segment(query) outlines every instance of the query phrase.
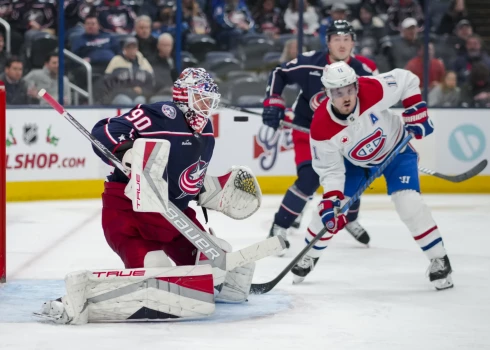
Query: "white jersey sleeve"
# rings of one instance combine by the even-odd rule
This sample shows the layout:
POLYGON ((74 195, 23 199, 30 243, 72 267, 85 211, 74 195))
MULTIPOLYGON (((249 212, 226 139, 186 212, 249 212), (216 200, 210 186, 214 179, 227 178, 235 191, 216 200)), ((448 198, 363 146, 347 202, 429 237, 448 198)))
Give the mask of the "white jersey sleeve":
POLYGON ((323 185, 324 193, 330 196, 338 196, 338 192, 343 193, 345 181, 345 171, 344 158, 337 146, 330 140, 324 140, 320 141, 310 138, 312 157, 312 167, 319 176, 320 184, 323 185))
POLYGON ((381 84, 383 89, 383 98, 376 104, 376 108, 380 110, 385 110, 396 104, 402 99, 405 108, 409 107, 421 100, 421 92, 419 87, 420 81, 418 77, 410 71, 402 69, 394 69, 394 70, 372 77, 366 77, 366 78, 378 80, 381 84))

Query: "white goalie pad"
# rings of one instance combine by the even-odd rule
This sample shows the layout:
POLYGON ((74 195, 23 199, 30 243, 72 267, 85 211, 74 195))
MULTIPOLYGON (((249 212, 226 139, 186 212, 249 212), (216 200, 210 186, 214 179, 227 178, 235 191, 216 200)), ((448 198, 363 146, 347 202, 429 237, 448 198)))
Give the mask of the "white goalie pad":
POLYGON ((262 194, 256 178, 250 169, 244 166, 233 166, 225 175, 214 177, 216 176, 205 175, 203 188, 199 194, 198 205, 203 207, 221 212, 234 219, 244 219, 250 216, 260 208, 262 194))
POLYGON ((123 158, 125 163, 131 163, 131 178, 125 190, 125 195, 132 200, 133 210, 137 212, 162 212, 168 208, 168 184, 166 176, 166 170, 170 149, 170 143, 168 140, 154 139, 145 139, 141 138, 134 141, 132 149, 128 150, 123 158), (131 159, 127 158, 128 153, 131 159))
MULTIPOLYGON (((157 321, 206 317, 214 313, 215 307, 212 269, 210 265, 201 265, 197 266, 182 266, 178 267, 114 270, 80 271, 68 274, 65 279, 67 294, 62 299, 64 316, 49 315, 53 319, 59 318, 63 323, 76 324, 103 322, 146 321, 157 321)), ((55 309, 61 307, 59 302, 49 302, 57 305, 55 309)))

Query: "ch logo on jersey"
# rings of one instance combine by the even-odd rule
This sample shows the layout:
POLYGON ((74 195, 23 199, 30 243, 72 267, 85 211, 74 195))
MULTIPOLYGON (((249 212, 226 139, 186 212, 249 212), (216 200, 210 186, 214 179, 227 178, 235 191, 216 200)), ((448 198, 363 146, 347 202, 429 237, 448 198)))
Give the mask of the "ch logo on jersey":
POLYGON ((349 153, 349 157, 359 162, 366 162, 374 160, 377 160, 373 158, 379 155, 384 146, 386 141, 386 137, 383 133, 383 130, 381 128, 377 128, 373 133, 362 140, 355 145, 353 149, 349 153))
POLYGON ((182 192, 182 194, 176 199, 180 199, 188 195, 193 196, 197 195, 200 191, 203 185, 206 172, 209 163, 204 161, 199 158, 198 161, 192 164, 183 171, 179 177, 179 186, 182 192))
POLYGON ((323 91, 321 91, 312 96, 312 97, 309 102, 309 105, 312 111, 315 111, 319 106, 327 97, 325 92, 323 91))

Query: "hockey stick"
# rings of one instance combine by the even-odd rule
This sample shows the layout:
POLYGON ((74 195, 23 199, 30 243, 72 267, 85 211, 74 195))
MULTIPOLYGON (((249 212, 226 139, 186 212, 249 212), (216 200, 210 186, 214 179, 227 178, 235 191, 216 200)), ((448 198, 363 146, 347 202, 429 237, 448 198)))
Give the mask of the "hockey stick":
MULTIPOLYGON (((437 172, 433 170, 422 167, 418 167, 418 170, 422 173, 430 175, 445 180, 455 183, 465 181, 479 174, 486 168, 488 161, 485 159, 467 171, 461 174, 457 175, 447 175, 437 172)), ((309 133, 309 129, 305 127, 299 126, 295 124, 281 120, 279 125, 286 127, 297 130, 302 132, 309 133)))
MULTIPOLYGON (((264 294, 272 290, 303 257, 324 235, 328 231, 324 227, 310 242, 279 274, 279 275, 269 282, 258 284, 252 284, 251 287, 250 293, 255 294, 264 294)), ((394 159, 409 142, 413 138, 412 134, 408 134, 392 152, 376 171, 353 196, 343 205, 339 211, 341 213, 345 213, 355 201, 357 201, 364 191, 373 183, 376 178, 380 176, 385 169, 394 159)))
MULTIPOLYGON (((285 243, 283 239, 272 239, 279 237, 274 237, 252 245, 236 252, 226 253, 211 239, 207 233, 202 231, 184 214, 173 203, 169 201, 167 210, 162 211, 161 215, 169 222, 197 248, 201 252, 209 259, 212 265, 226 271, 232 270, 235 268, 271 255, 285 248, 285 243)), ((123 166, 118 158, 98 140, 69 113, 48 93, 42 88, 38 94, 41 97, 54 109, 66 119, 91 142, 94 146, 98 148, 111 163, 127 176, 129 177, 130 171, 123 166)))

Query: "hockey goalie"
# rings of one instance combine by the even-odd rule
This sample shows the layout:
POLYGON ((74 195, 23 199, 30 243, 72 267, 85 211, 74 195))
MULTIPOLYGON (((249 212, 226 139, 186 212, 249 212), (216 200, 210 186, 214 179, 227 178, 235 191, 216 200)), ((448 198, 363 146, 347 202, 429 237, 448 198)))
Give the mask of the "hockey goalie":
MULTIPOLYGON (((102 226, 107 243, 124 263, 125 269, 104 269, 93 271, 79 271, 68 274, 65 279, 67 295, 57 300, 46 302, 37 315, 65 324, 81 324, 89 322, 109 322, 159 320, 205 317, 213 314, 216 302, 244 302, 248 296, 255 266, 254 261, 229 270, 218 269, 204 254, 207 245, 194 242, 178 230, 179 221, 171 222, 160 214, 170 202, 201 230, 205 231, 188 202, 195 199, 200 207, 220 212, 234 219, 245 219, 254 213, 261 205, 261 191, 255 177, 247 167, 234 166, 224 175, 216 177, 206 174, 215 144, 212 123, 208 122, 211 114, 217 107, 220 98, 217 85, 203 68, 189 68, 183 71, 173 88, 173 101, 136 106, 124 115, 99 121, 92 130, 92 135, 115 155, 130 172, 130 177, 116 168, 105 183, 102 198, 102 226)), ((226 253, 232 251, 229 243, 217 237, 210 228, 209 238, 226 253)), ((270 255, 278 253, 284 246, 270 247, 270 255)), ((93 148, 103 161, 109 162, 100 149, 93 148)))

